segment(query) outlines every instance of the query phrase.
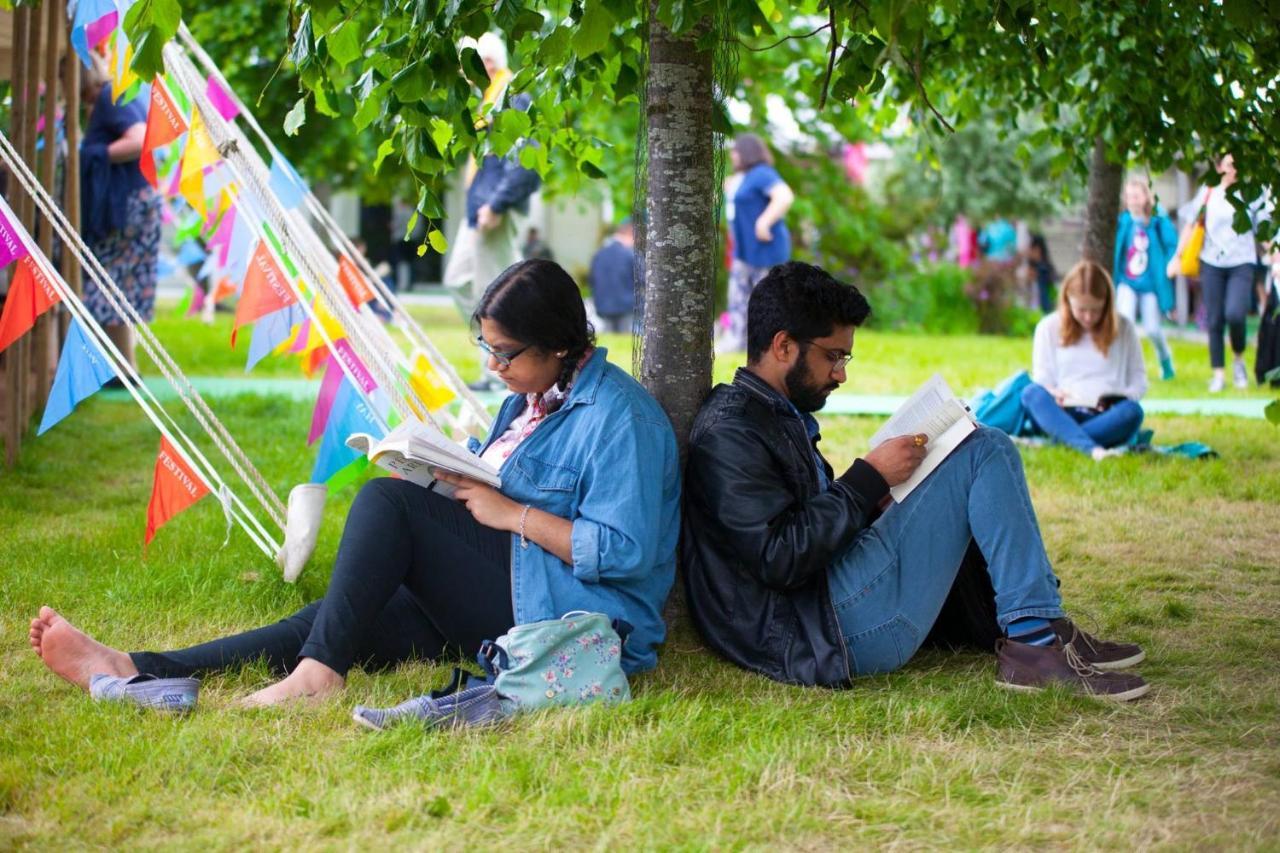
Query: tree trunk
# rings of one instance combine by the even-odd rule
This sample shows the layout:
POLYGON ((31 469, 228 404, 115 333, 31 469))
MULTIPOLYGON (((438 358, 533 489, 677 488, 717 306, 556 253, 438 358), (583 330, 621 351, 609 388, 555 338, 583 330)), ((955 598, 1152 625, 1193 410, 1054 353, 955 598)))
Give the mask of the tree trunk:
POLYGON ((693 419, 710 386, 712 362, 712 312, 717 243, 714 219, 715 191, 714 178, 712 54, 696 48, 701 28, 677 38, 660 23, 657 12, 658 0, 650 0, 651 14, 647 91, 648 169, 646 217, 643 349, 639 379, 668 413, 683 455, 693 419))
POLYGON ((1089 169, 1084 258, 1096 262, 1109 272, 1112 268, 1121 189, 1124 171, 1123 164, 1112 163, 1107 156, 1105 141, 1100 137, 1095 140, 1089 169))
MULTIPOLYGON (((649 64, 646 93, 648 174, 644 253, 643 345, 638 378, 666 411, 674 429, 683 463, 692 421, 711 384, 713 297, 718 240, 713 216, 716 199, 713 131, 713 62, 711 52, 697 49, 697 38, 705 29, 705 24, 677 38, 659 22, 658 0, 650 0, 649 64)), ((685 611, 682 581, 677 580, 664 613, 669 627, 674 627, 685 611)))

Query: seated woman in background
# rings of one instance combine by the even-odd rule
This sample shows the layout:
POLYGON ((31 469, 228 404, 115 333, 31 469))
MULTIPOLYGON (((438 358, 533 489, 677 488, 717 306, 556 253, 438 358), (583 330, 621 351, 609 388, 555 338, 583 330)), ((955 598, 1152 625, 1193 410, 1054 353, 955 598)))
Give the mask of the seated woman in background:
POLYGON ((672 584, 679 525, 679 460, 673 431, 663 410, 635 380, 606 360, 606 351, 596 346, 575 281, 553 261, 529 260, 512 265, 489 286, 472 318, 489 367, 513 393, 505 400, 479 456, 500 470, 502 490, 451 475, 439 477, 457 487, 457 501, 402 479, 380 478, 367 482, 352 503, 326 596, 276 624, 178 651, 125 653, 97 643, 46 606, 30 624, 30 642, 51 671, 86 690, 92 675, 183 677, 213 672, 261 659, 286 677, 248 697, 247 704, 268 705, 301 696, 320 696, 340 690, 350 667, 385 668, 403 661, 475 654, 483 640, 499 637, 514 625, 554 618, 575 610, 600 612, 633 625, 621 662, 628 673, 653 668, 665 630, 660 611, 672 584))
POLYGON ((1039 321, 1034 336, 1032 382, 1022 393, 1022 403, 1037 426, 1053 439, 1099 459, 1118 452, 1112 449, 1127 443, 1139 429, 1144 413, 1138 401, 1146 393, 1147 381, 1140 342, 1134 324, 1116 312, 1114 287, 1107 272, 1095 262, 1082 261, 1069 271, 1062 284, 1058 310, 1039 321))

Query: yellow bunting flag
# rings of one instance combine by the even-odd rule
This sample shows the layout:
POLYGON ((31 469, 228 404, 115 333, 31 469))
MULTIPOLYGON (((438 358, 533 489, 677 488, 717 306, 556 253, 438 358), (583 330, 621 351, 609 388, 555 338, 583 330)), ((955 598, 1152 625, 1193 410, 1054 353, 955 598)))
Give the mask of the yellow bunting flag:
POLYGON ((218 151, 210 137, 198 110, 193 115, 188 135, 188 139, 181 166, 181 176, 179 180, 180 193, 194 209, 207 218, 207 204, 204 194, 204 169, 215 164, 221 159, 218 151))
POLYGON ((436 411, 454 399, 456 395, 448 386, 424 354, 417 352, 414 358, 412 371, 409 377, 409 383, 414 393, 430 411, 436 411))

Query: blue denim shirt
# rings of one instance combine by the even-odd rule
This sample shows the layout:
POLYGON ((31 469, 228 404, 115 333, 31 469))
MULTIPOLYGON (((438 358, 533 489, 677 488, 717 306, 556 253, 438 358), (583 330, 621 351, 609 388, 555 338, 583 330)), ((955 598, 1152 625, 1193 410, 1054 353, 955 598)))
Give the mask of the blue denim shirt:
MULTIPOLYGON (((666 628, 660 613, 674 580, 675 556, 679 533, 680 473, 675 437, 666 414, 640 384, 606 360, 606 350, 598 347, 581 371, 565 403, 518 445, 500 468, 503 495, 572 521, 572 566, 532 542, 522 548, 519 535, 512 534, 511 578, 514 616, 517 624, 555 618, 574 610, 587 610, 626 620, 634 629, 624 646, 623 669, 632 673, 652 668, 658 660, 654 646, 664 640, 666 628)), ((485 444, 472 440, 471 449, 479 453, 507 429, 527 404, 524 395, 511 395, 504 401, 485 444)))

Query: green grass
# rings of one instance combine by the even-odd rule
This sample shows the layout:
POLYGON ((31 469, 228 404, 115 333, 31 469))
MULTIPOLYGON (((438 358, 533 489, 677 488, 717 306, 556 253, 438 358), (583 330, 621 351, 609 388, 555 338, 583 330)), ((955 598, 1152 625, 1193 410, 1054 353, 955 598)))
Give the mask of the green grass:
MULTIPOLYGON (((1204 440, 1223 455, 1207 463, 1139 456, 1097 463, 1058 448, 1025 451, 1028 476, 1068 602, 1088 627, 1143 642, 1150 657, 1141 670, 1157 687, 1148 699, 1118 708, 1060 694, 1014 695, 994 689, 989 655, 926 653, 895 675, 865 679, 843 692, 789 688, 746 674, 707 655, 687 625, 677 626, 657 671, 634 680, 636 699, 627 706, 538 715, 484 733, 364 732, 349 721, 352 705, 392 703, 445 681, 449 665, 410 664, 376 676, 355 672, 342 698, 319 706, 249 713, 233 703, 268 677, 256 666, 205 681, 198 713, 180 721, 91 702, 47 673, 26 644, 26 622, 40 604, 50 603, 107 643, 130 649, 180 646, 278 618, 322 593, 352 489, 331 497, 316 557, 297 586, 289 586, 238 532, 224 549, 222 514, 205 500, 163 528, 145 556, 141 544, 157 435, 133 406, 96 399, 24 449, 21 466, 0 476, 0 847, 198 847, 690 847, 1147 847, 1275 849, 1280 843, 1280 675, 1279 574, 1280 433, 1263 421, 1181 417, 1153 418, 1162 441, 1204 440)), ((957 386, 992 384, 1026 357, 1028 342, 859 333, 852 385, 872 393, 906 393, 940 365, 957 386)), ((310 406, 242 395, 214 406, 279 492, 306 478, 313 454, 303 444, 310 406)), ((158 332, 192 373, 234 375, 243 362, 215 352, 227 335, 159 321, 158 332)), ((829 417, 824 424, 828 455, 839 462, 860 453, 877 420, 829 417)), ((472 365, 463 331, 434 327, 452 316, 428 312, 433 334, 464 368, 472 365)), ((1204 348, 1178 345, 1187 385, 1172 396, 1196 394, 1204 348)), ((626 365, 628 340, 605 338, 618 362, 626 365)), ((280 361, 263 372, 296 376, 293 366, 280 361)))

